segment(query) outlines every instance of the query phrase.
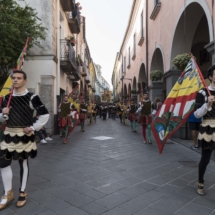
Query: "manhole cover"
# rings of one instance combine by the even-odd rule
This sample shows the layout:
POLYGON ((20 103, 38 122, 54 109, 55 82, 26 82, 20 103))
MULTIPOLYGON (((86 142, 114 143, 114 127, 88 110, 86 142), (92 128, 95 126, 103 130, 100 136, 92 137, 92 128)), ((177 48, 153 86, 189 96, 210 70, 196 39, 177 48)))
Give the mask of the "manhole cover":
POLYGON ((191 167, 198 167, 198 162, 192 161, 179 161, 180 164, 184 166, 191 167))
POLYGON ((112 137, 103 136, 99 136, 97 137, 93 137, 90 139, 102 140, 115 139, 112 137))

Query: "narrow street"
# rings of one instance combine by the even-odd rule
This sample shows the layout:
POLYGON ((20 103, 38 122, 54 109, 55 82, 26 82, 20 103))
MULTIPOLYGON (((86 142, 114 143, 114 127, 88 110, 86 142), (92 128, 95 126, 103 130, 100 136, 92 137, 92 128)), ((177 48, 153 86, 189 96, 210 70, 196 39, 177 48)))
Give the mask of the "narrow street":
MULTIPOLYGON (((86 126, 85 132, 81 133, 79 125, 70 136, 67 144, 62 144, 62 139, 57 136, 53 136, 54 140, 45 145, 38 144, 38 156, 35 160, 30 159, 30 175, 27 188, 28 196, 28 200, 26 206, 22 208, 16 208, 15 201, 6 209, 0 212, 1 215, 11 215, 15 214, 26 215, 51 215, 55 214, 64 215, 129 215, 133 214, 138 215, 166 215, 170 214, 203 215, 215 214, 215 168, 212 162, 208 167, 205 184, 207 191, 206 197, 201 197, 197 195, 194 187, 197 177, 197 167, 200 156, 199 154, 179 144, 170 143, 166 145, 162 155, 158 155, 158 150, 155 141, 150 145, 143 144, 139 125, 137 133, 131 132, 129 125, 125 126, 119 123, 119 119, 113 120, 109 118, 106 122, 97 117, 97 122, 89 126, 86 126)), ((19 170, 17 162, 13 162, 14 177, 13 182, 16 198, 18 197, 19 179, 19 170)), ((3 190, 2 183, 0 189, 3 190)))

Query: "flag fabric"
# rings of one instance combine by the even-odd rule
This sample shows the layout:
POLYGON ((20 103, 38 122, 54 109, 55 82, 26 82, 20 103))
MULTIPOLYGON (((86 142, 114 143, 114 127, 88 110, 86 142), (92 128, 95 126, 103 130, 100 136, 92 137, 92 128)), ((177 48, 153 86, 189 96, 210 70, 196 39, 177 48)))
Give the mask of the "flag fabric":
POLYGON ((12 80, 10 76, 9 75, 1 91, 0 92, 0 97, 4 97, 5 95, 9 94, 10 90, 12 86, 12 80))
POLYGON ((166 142, 174 132, 176 132, 179 127, 186 121, 190 114, 194 111, 195 101, 196 96, 199 90, 206 86, 204 79, 198 66, 193 56, 188 63, 185 69, 180 76, 162 106, 156 114, 155 118, 151 124, 153 134, 157 142, 160 154, 162 151, 166 142))
POLYGON ((72 126, 69 126, 68 129, 67 136, 65 137, 66 141, 67 139, 70 134, 75 128, 79 122, 79 114, 78 116, 79 105, 76 101, 77 97, 78 99, 79 93, 79 86, 77 83, 77 85, 68 96, 69 98, 69 102, 73 104, 76 107, 74 108, 78 111, 73 115, 72 122, 72 126))

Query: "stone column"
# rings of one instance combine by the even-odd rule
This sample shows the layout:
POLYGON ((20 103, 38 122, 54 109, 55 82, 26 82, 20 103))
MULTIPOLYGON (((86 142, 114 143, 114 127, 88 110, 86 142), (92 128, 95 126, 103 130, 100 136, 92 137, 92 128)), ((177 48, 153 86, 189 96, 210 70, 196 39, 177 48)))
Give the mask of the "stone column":
POLYGON ((206 50, 207 48, 207 50, 212 56, 212 63, 215 64, 215 40, 211 42, 204 47, 206 50))
POLYGON ((41 75, 40 93, 40 97, 42 102, 44 103, 50 114, 50 116, 49 120, 45 126, 49 134, 53 134, 54 130, 54 79, 55 77, 51 75, 41 75))
MULTIPOLYGON (((177 70, 171 70, 167 71, 164 75, 165 80, 166 78, 166 95, 168 96, 169 93, 175 84, 182 72, 183 71, 177 70)), ((177 138, 184 139, 188 139, 189 137, 188 123, 187 122, 183 124, 172 136, 172 137, 177 138)))
POLYGON ((177 70, 171 70, 167 71, 165 74, 164 72, 164 77, 166 80, 166 95, 168 96, 169 93, 175 84, 182 72, 183 71, 177 70))
POLYGON ((154 101, 155 98, 158 97, 162 100, 163 85, 163 81, 152 81, 152 83, 149 89, 150 100, 153 101, 154 101))

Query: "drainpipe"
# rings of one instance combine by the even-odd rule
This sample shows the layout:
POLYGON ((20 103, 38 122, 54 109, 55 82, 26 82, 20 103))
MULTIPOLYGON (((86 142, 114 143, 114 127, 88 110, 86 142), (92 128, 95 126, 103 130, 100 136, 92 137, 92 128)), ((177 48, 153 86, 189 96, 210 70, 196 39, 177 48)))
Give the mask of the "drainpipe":
POLYGON ((147 89, 148 91, 148 0, 146 0, 146 72, 147 84, 146 82, 147 89))
MULTIPOLYGON (((57 56, 56 71, 56 82, 55 90, 54 107, 54 115, 57 114, 57 107, 60 102, 60 30, 61 32, 60 25, 60 0, 58 0, 57 3, 57 40, 56 38, 57 54, 56 52, 57 56)), ((56 117, 58 116, 55 116, 54 119, 54 134, 59 134, 60 132, 59 128, 56 124, 56 117)))

